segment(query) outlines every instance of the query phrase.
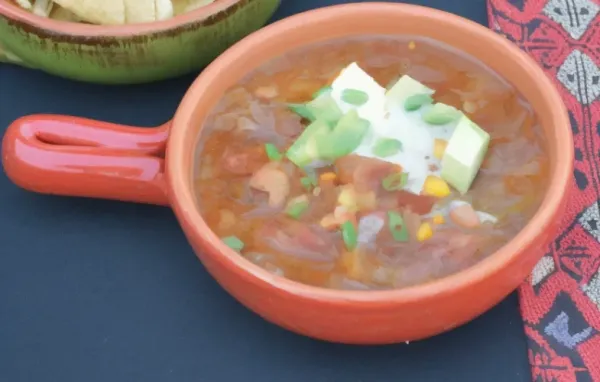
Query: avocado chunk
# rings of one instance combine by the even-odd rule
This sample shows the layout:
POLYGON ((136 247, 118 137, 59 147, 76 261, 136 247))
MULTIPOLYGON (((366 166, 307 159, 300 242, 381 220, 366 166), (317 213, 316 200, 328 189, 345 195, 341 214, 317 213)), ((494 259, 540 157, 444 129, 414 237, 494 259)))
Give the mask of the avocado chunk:
POLYGON ((288 108, 302 118, 306 119, 310 121, 314 121, 316 119, 315 118, 309 110, 306 105, 307 104, 288 104, 288 108))
POLYGON ((314 99, 318 97, 323 94, 329 93, 332 91, 332 87, 328 85, 321 88, 314 93, 313 92, 312 98, 314 99))
POLYGON ((366 134, 370 128, 370 124, 367 120, 360 118, 356 110, 352 109, 340 118, 338 122, 332 130, 328 122, 319 119, 308 125, 304 131, 292 145, 286 153, 287 158, 299 167, 303 168, 315 161, 320 160, 332 161, 338 158, 349 154, 355 150, 361 143, 366 134))
POLYGON ((299 116, 312 122, 316 120, 321 120, 328 123, 330 126, 334 126, 343 114, 336 102, 331 95, 331 87, 327 86, 318 90, 314 95, 314 99, 311 101, 306 103, 292 104, 288 104, 288 107, 299 116))
POLYGON ((430 96, 436 92, 434 90, 424 85, 418 81, 407 75, 404 75, 387 91, 386 95, 388 102, 392 102, 397 105, 404 107, 405 102, 409 97, 417 95, 428 95, 430 96))
POLYGON ((334 128, 330 137, 325 141, 320 144, 323 159, 333 160, 352 153, 361 143, 370 128, 370 122, 364 119, 359 117, 358 113, 355 109, 351 109, 342 117, 334 128))
POLYGON ((422 106, 430 104, 434 102, 430 94, 416 94, 405 99, 404 106, 405 111, 415 111, 421 108, 422 106))
POLYGON ((441 177, 463 195, 467 192, 476 176, 487 152, 490 139, 490 135, 465 116, 463 115, 459 121, 449 141, 441 161, 441 177))
POLYGON ((329 134, 331 134, 331 128, 325 121, 317 120, 307 126, 300 136, 296 140, 288 149, 286 153, 287 158, 298 167, 303 168, 319 158, 319 151, 318 142, 326 141, 329 134))
POLYGON ((436 103, 422 114, 423 121, 429 124, 434 125, 441 125, 446 124, 452 122, 456 120, 460 117, 462 113, 457 109, 451 106, 441 103, 436 103))
POLYGON ((306 108, 312 117, 313 115, 314 120, 319 120, 327 123, 328 125, 333 126, 339 121, 343 114, 338 105, 331 95, 330 91, 325 91, 314 99, 306 104, 306 108))

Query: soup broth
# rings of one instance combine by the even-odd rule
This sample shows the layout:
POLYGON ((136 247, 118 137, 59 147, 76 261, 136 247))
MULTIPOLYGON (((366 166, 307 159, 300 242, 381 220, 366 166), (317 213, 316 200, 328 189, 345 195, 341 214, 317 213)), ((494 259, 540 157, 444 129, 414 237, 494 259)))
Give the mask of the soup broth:
POLYGON ((374 289, 399 288, 430 281, 469 267, 497 250, 521 230, 537 209, 544 194, 549 168, 541 130, 529 105, 513 88, 481 63, 435 41, 414 37, 371 36, 323 43, 291 52, 262 66, 227 91, 205 123, 199 143, 195 172, 195 189, 199 209, 211 229, 244 258, 278 275, 310 285, 340 289, 374 289))

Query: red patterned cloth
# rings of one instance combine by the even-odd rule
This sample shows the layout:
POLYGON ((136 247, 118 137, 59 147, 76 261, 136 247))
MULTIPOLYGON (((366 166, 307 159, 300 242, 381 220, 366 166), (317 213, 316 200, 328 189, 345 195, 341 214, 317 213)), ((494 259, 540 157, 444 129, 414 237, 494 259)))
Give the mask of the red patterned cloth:
POLYGON ((561 232, 525 283, 519 289, 521 310, 529 347, 528 355, 534 382, 576 382, 600 381, 600 68, 600 0, 488 0, 489 22, 491 28, 517 44, 540 64, 559 90, 568 108, 575 142, 575 161, 573 198, 563 219, 561 232))

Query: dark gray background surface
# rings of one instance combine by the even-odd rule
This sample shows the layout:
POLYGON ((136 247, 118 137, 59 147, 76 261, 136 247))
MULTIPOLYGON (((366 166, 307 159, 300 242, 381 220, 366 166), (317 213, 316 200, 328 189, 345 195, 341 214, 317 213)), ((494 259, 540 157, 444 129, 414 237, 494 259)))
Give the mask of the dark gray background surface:
MULTIPOLYGON (((383 347, 358 347, 324 343, 292 334, 267 323, 234 301, 214 282, 194 255, 170 210, 165 208, 101 201, 33 195, 18 189, 0 173, 0 382, 169 382, 206 381, 317 382, 440 381, 515 382, 531 380, 516 295, 512 295, 494 309, 466 326, 427 341, 383 347)), ((193 76, 144 86, 108 87, 71 82, 26 69, 0 64, 0 133, 16 118, 33 113, 57 113, 81 116, 134 125, 153 126, 170 119, 193 76)), ((485 0, 414 0, 409 2, 446 10, 486 24, 485 0)), ((275 19, 313 8, 346 2, 339 0, 285 0, 275 19)))

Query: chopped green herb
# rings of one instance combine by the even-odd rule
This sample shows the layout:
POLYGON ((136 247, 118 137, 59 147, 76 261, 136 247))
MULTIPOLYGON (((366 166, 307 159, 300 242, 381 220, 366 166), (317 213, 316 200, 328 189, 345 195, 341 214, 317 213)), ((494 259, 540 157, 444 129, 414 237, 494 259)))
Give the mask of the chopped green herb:
POLYGON ((408 75, 402 75, 388 90, 386 93, 386 98, 394 104, 403 107, 406 99, 414 95, 421 94, 434 94, 435 92, 433 89, 429 88, 408 75))
POLYGON ((331 86, 325 86, 318 90, 312 95, 313 99, 318 97, 323 94, 330 92, 332 90, 331 86))
POLYGON ((341 98, 346 103, 356 106, 360 106, 368 102, 369 98, 368 94, 362 90, 354 89, 345 89, 342 91, 341 98))
POLYGON ((317 141, 318 147, 319 158, 329 161, 333 161, 351 153, 359 146, 370 128, 370 122, 359 117, 358 113, 355 109, 351 109, 340 119, 329 136, 317 141))
POLYGON ((404 107, 406 111, 414 111, 420 109, 423 105, 432 103, 433 101, 431 95, 427 94, 417 94, 409 97, 405 100, 404 107))
MULTIPOLYGON (((360 144, 370 128, 370 122, 364 119, 360 118, 356 109, 351 109, 338 120, 332 129, 326 120, 320 118, 308 125, 292 145, 288 149, 286 153, 287 158, 297 166, 301 168, 305 168, 315 161, 333 161, 354 151, 360 144)), ((330 98, 326 96, 323 98, 330 98)))
POLYGON ((306 177, 304 177, 300 179, 300 181, 302 185, 305 189, 310 189, 313 185, 313 184, 310 178, 306 177))
POLYGON ((314 174, 310 174, 300 179, 301 185, 307 190, 309 190, 318 185, 318 180, 314 174))
POLYGON ((382 187, 387 191, 395 191, 403 189, 405 187, 408 180, 408 173, 402 172, 398 172, 389 175, 382 180, 382 187))
POLYGON ((302 214, 307 210, 309 206, 309 202, 307 198, 303 198, 292 203, 287 207, 286 212, 287 215, 294 219, 299 219, 302 214))
POLYGON ((341 226, 342 236, 344 243, 349 251, 353 251, 356 247, 358 243, 358 236, 356 228, 351 221, 345 221, 341 226))
POLYGON ((268 158, 272 161, 277 161, 281 160, 282 156, 282 155, 274 144, 270 143, 266 143, 268 144, 265 144, 265 150, 268 158))
POLYGON ((373 148, 373 154, 379 157, 385 158, 386 157, 392 156, 396 154, 402 150, 402 143, 398 140, 391 138, 380 138, 375 144, 373 148))
POLYGON ((440 103, 437 103, 423 114, 422 117, 423 121, 429 124, 434 125, 441 125, 449 123, 459 118, 462 113, 452 106, 440 103))
POLYGON ((303 168, 309 165, 314 161, 319 159, 319 153, 316 146, 318 142, 325 140, 331 130, 329 126, 325 121, 317 120, 308 125, 292 145, 288 149, 286 153, 287 158, 298 167, 303 168))
POLYGON ((308 120, 312 121, 315 119, 312 113, 309 109, 305 104, 288 104, 288 108, 301 117, 308 120))
POLYGON ((220 239, 229 247, 234 250, 239 252, 240 251, 244 248, 244 244, 240 239, 235 236, 230 236, 220 239))
POLYGON ((329 93, 325 92, 306 104, 307 109, 314 118, 316 120, 327 123, 331 127, 335 126, 339 120, 343 115, 342 111, 339 107, 337 101, 329 93))
POLYGON ((395 241, 405 242, 409 240, 408 230, 401 215, 393 211, 388 211, 388 222, 390 231, 395 241))

